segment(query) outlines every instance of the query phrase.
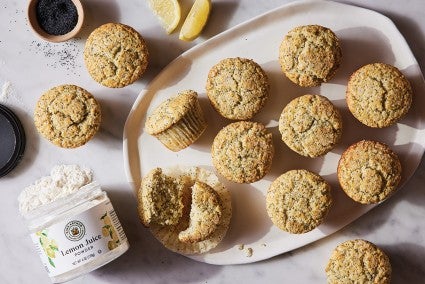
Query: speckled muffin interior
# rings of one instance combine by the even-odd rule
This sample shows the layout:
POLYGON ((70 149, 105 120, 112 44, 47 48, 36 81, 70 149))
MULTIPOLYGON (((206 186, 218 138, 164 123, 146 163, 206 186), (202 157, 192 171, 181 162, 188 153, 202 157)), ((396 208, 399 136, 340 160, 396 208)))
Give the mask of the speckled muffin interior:
POLYGON ((307 94, 291 101, 282 111, 279 121, 279 130, 282 136, 282 139, 289 148, 301 155, 309 157, 317 157, 325 154, 331 150, 340 141, 342 133, 342 119, 340 113, 332 103, 325 97, 318 95, 311 95, 307 94))
POLYGON ((99 104, 93 96, 89 92, 82 88, 74 85, 60 85, 49 90, 42 95, 37 103, 34 114, 34 119, 35 125, 39 133, 54 144, 60 147, 67 148, 75 148, 83 145, 91 139, 99 129, 101 121, 101 109, 99 104))
POLYGON ((241 183, 251 183, 259 180, 265 176, 270 170, 274 153, 274 149, 272 141, 272 134, 268 132, 263 124, 255 122, 241 121, 230 124, 219 131, 214 139, 211 151, 213 164, 217 171, 227 179, 234 182, 241 183))
POLYGON ((339 161, 337 172, 339 182, 342 188, 351 199, 363 204, 370 204, 382 201, 389 197, 396 189, 401 179, 401 174, 402 168, 397 154, 390 149, 386 144, 374 141, 363 140, 350 146, 342 155, 339 161))
POLYGON ((395 123, 405 116, 409 110, 412 102, 412 89, 410 83, 402 73, 395 67, 387 64, 379 63, 365 65, 352 74, 349 80, 346 93, 347 104, 354 117, 364 124, 370 127, 381 128, 389 126, 395 123))
POLYGON ((267 75, 261 67, 257 63, 252 60, 243 58, 227 58, 222 60, 211 68, 209 72, 206 87, 208 97, 212 105, 223 117, 234 120, 243 120, 252 118, 264 105, 269 95, 269 84, 267 75))
POLYGON ((179 233, 179 241, 187 243, 196 243, 207 239, 219 226, 223 212, 223 207, 221 203, 220 197, 216 191, 209 185, 203 182, 196 181, 192 187, 191 198, 191 205, 189 217, 189 225, 187 229, 179 233))
POLYGON ((382 250, 372 243, 361 239, 357 239, 355 240, 350 240, 340 244, 333 251, 325 270, 327 277, 327 283, 332 284, 348 283, 381 284, 389 284, 391 281, 392 270, 389 258, 382 250))
POLYGON ((147 68, 149 55, 146 43, 141 35, 131 27, 123 24, 115 23, 107 23, 94 30, 87 39, 84 50, 84 59, 87 70, 93 79, 104 86, 114 88, 120 88, 131 84, 140 78, 147 68))
POLYGON ((278 177, 270 186, 267 192, 266 199, 267 212, 274 224, 279 228, 289 233, 298 234, 309 232, 321 224, 328 212, 332 204, 331 188, 329 184, 320 176, 312 172, 305 170, 291 170, 278 177))
POLYGON ((181 92, 176 96, 170 98, 160 104, 148 117, 145 124, 146 132, 155 137, 169 149, 173 151, 179 151, 187 147, 196 141, 203 133, 207 126, 202 109, 199 102, 197 93, 191 90, 187 90, 181 92))
POLYGON ((342 57, 342 53, 337 36, 328 28, 317 25, 298 26, 287 33, 281 43, 279 51, 279 61, 283 72, 291 81, 298 85, 305 87, 317 86, 324 82, 329 81, 335 74, 340 65, 342 57))
POLYGON ((153 168, 142 180, 141 185, 138 191, 138 206, 139 216, 144 226, 148 227, 152 222, 161 225, 174 225, 178 223, 183 214, 184 205, 182 196, 186 185, 183 180, 173 178, 164 174, 163 173, 161 168, 153 168))
MULTIPOLYGON (((209 171, 199 167, 182 168, 178 167, 176 168, 164 169, 165 173, 174 178, 188 178, 191 184, 198 182, 204 183, 213 189, 219 199, 221 212, 218 223, 214 227, 212 231, 200 241, 195 241, 191 238, 186 239, 186 232, 183 236, 180 234, 190 227, 190 215, 187 211, 183 215, 178 224, 169 226, 163 226, 156 224, 151 224, 150 229, 153 235, 167 248, 175 252, 186 254, 195 254, 204 253, 216 247, 222 241, 226 234, 231 220, 232 210, 231 196, 229 190, 220 182, 215 174, 209 171)), ((191 200, 188 201, 194 206, 191 200)), ((192 217, 195 222, 196 218, 192 217)))

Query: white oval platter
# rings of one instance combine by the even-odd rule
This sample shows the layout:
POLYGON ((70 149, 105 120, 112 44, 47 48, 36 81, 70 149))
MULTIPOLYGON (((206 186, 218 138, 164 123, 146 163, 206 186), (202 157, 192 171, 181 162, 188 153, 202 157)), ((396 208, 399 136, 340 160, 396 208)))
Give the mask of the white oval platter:
POLYGON ((218 35, 194 47, 177 58, 160 73, 138 97, 128 117, 124 131, 123 145, 125 168, 128 179, 136 191, 140 183, 141 177, 154 167, 171 167, 176 165, 201 166, 213 171, 210 153, 210 146, 217 132, 231 121, 220 117, 211 107, 205 93, 205 85, 209 69, 222 59, 229 57, 243 57, 252 59, 261 65, 268 75, 271 86, 270 97, 264 108, 253 120, 264 123, 274 136, 275 155, 270 173, 258 182, 242 185, 226 181, 220 176, 221 181, 232 191, 233 215, 230 228, 224 240, 218 247, 206 254, 188 256, 199 261, 220 265, 248 263, 266 259, 289 251, 330 235, 360 217, 376 205, 360 205, 349 199, 340 188, 336 176, 336 168, 341 153, 351 144, 363 139, 371 139, 386 143, 399 155, 403 169, 402 185, 410 178, 419 164, 425 148, 425 115, 423 109, 425 102, 425 89, 424 80, 418 64, 405 40, 391 20, 375 11, 330 1, 296 1, 248 21, 218 35), (363 65, 374 62, 384 62, 398 67, 409 79, 414 89, 414 103, 407 116, 396 125, 383 129, 374 129, 361 125, 348 111, 345 100, 346 83, 351 73, 363 65), (271 182, 286 170, 305 168, 321 174, 331 185, 334 204, 324 223, 314 230, 305 234, 294 235, 281 231, 271 223, 265 208, 265 194, 271 182), (342 141, 335 149, 323 157, 312 159, 299 156, 290 150, 281 140, 277 125, 282 108, 292 99, 307 93, 320 94, 328 97, 340 110, 343 116, 344 129, 342 141), (343 62, 335 77, 330 82, 314 88, 304 88, 293 85, 281 72, 278 60, 278 49, 283 36, 294 27, 308 24, 318 24, 332 29, 340 39, 343 52, 343 62), (176 153, 167 149, 158 141, 143 131, 146 117, 160 102, 187 88, 197 91, 208 122, 208 128, 199 140, 188 148, 176 153), (248 257, 245 250, 239 250, 240 243, 253 250, 252 256, 248 257))

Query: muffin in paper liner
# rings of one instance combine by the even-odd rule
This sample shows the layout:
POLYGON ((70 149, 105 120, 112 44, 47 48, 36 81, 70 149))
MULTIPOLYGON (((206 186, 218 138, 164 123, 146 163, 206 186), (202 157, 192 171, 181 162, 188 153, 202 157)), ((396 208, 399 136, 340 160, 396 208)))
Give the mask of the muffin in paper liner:
POLYGON ((145 126, 147 133, 148 133, 156 138, 171 151, 177 152, 187 147, 196 141, 203 133, 207 126, 198 98, 197 92, 190 90, 186 90, 173 97, 168 99, 160 104, 147 119, 145 126))
POLYGON ((204 253, 214 248, 222 241, 226 234, 230 223, 232 212, 231 195, 227 188, 220 182, 215 174, 205 169, 198 167, 175 167, 167 169, 163 169, 165 174, 176 178, 183 176, 190 178, 192 182, 199 181, 204 183, 210 186, 217 192, 221 202, 222 208, 221 220, 216 229, 203 241, 192 243, 179 241, 179 233, 186 230, 189 225, 189 214, 185 214, 178 225, 163 226, 155 224, 151 224, 150 229, 152 233, 164 246, 172 251, 183 254, 199 254, 204 253))

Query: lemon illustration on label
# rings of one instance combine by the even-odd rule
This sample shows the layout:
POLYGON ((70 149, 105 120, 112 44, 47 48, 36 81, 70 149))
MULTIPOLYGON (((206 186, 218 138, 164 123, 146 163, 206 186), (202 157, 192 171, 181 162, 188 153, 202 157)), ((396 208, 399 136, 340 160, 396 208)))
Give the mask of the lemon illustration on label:
POLYGON ((48 259, 49 263, 52 267, 56 268, 56 267, 52 259, 56 258, 56 251, 59 251, 58 246, 55 240, 53 239, 49 239, 48 236, 48 232, 45 228, 44 230, 36 232, 36 234, 39 238, 39 242, 48 259))
POLYGON ((108 237, 108 235, 111 239, 108 243, 108 247, 109 251, 114 249, 120 245, 120 241, 114 226, 112 225, 111 220, 109 215, 108 215, 106 211, 105 214, 99 219, 103 220, 104 224, 102 228, 102 234, 104 237, 108 237))

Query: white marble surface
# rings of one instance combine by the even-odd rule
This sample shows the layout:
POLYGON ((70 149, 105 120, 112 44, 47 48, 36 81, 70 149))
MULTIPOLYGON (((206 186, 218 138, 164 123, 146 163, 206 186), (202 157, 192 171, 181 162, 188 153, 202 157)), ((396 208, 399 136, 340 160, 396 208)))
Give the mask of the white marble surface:
MULTIPOLYGON (((122 144, 122 131, 126 117, 139 91, 170 61, 187 49, 235 25, 290 1, 222 0, 213 1, 213 13, 202 37, 191 43, 180 42, 176 34, 169 36, 165 34, 143 0, 86 0, 87 20, 80 39, 61 44, 51 44, 38 40, 32 33, 26 23, 25 12, 26 1, 13 0, 0 2, 0 84, 11 82, 8 94, 0 98, 3 103, 11 107, 23 121, 28 140, 26 153, 20 165, 9 175, 0 179, 0 253, 0 283, 50 283, 48 278, 34 250, 24 223, 18 213, 17 197, 22 188, 48 173, 52 166, 59 163, 75 163, 88 166, 94 170, 96 178, 108 192, 128 236, 131 246, 131 250, 115 261, 91 273, 71 282, 74 283, 231 283, 237 281, 248 283, 325 283, 324 267, 331 251, 338 243, 351 238, 365 238, 382 247, 390 256, 393 267, 393 283, 423 283, 425 276, 425 256, 423 215, 425 217, 425 162, 421 163, 416 173, 403 189, 390 199, 336 234, 298 250, 256 264, 229 266, 215 266, 196 262, 166 250, 138 223, 135 199, 126 179, 123 167, 122 144), (84 67, 82 57, 82 47, 89 32, 102 23, 109 21, 119 21, 135 27, 147 40, 152 57, 149 69, 143 78, 131 86, 121 89, 107 89, 91 80, 84 67), (104 118, 101 131, 90 143, 77 149, 67 150, 58 148, 38 136, 32 122, 32 111, 41 93, 51 87, 65 83, 77 84, 92 92, 101 102, 104 118)), ((400 1, 394 0, 354 1, 343 2, 373 9, 390 17, 404 35, 417 59, 422 70, 425 71, 425 3, 421 0, 400 1)))

